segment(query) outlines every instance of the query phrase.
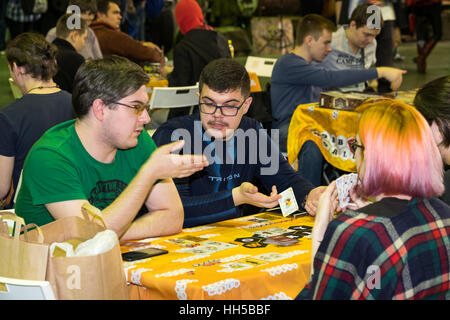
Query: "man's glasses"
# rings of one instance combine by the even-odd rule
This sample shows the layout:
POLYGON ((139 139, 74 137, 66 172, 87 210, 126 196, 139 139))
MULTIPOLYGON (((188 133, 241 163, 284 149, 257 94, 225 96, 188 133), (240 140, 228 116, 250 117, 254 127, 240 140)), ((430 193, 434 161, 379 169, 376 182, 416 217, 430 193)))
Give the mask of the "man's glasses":
POLYGON ((364 146, 356 143, 358 142, 355 140, 353 140, 349 142, 349 146, 352 153, 355 154, 357 149, 357 148, 361 148, 361 150, 364 150, 364 146))
POLYGON ((140 115, 145 110, 147 110, 148 113, 150 113, 150 108, 149 104, 136 105, 136 106, 129 105, 118 102, 114 102, 112 103, 116 104, 130 108, 134 109, 135 114, 140 115))
POLYGON ((217 105, 213 103, 209 103, 199 102, 200 111, 203 113, 208 114, 215 114, 217 109, 219 109, 222 115, 225 116, 236 116, 239 110, 243 105, 247 99, 243 99, 245 100, 238 106, 225 105, 221 106, 217 105))

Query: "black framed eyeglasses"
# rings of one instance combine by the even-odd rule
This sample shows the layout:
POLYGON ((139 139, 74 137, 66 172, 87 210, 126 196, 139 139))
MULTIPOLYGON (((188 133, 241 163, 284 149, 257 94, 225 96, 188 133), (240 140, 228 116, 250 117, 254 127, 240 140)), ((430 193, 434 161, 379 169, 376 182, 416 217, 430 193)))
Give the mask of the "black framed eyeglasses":
POLYGON ((357 141, 355 140, 353 140, 349 142, 349 146, 352 153, 355 154, 357 149, 357 148, 361 148, 362 152, 365 149, 363 145, 357 144, 357 141))
POLYGON ((113 102, 113 104, 117 104, 123 106, 134 109, 135 114, 140 115, 145 110, 147 110, 148 113, 150 113, 150 108, 149 104, 142 104, 134 106, 118 102, 113 102))
POLYGON ((236 116, 239 110, 243 105, 246 102, 247 98, 238 106, 226 105, 224 105, 220 106, 213 103, 199 102, 199 107, 201 112, 207 114, 215 114, 217 109, 219 109, 222 115, 231 117, 232 116, 236 116))

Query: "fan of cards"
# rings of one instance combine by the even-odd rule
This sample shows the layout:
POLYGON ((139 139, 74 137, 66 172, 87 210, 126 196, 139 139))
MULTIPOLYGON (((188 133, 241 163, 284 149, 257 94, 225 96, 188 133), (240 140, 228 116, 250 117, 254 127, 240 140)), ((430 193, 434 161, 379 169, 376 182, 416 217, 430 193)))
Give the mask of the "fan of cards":
POLYGON ((349 193, 352 188, 358 183, 358 175, 355 173, 349 173, 351 174, 347 174, 340 177, 336 180, 336 186, 338 194, 340 206, 342 208, 344 208, 350 204, 350 198, 349 193))

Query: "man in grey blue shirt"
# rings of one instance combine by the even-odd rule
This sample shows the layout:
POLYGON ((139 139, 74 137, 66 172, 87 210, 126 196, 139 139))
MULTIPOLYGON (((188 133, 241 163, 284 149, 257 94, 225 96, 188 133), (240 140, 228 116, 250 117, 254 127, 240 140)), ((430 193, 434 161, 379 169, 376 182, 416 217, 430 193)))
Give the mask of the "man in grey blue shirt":
MULTIPOLYGON (((368 69, 376 65, 376 53, 377 43, 375 38, 380 32, 383 25, 383 21, 381 17, 379 25, 366 23, 372 14, 368 10, 369 4, 364 4, 357 7, 353 12, 348 25, 340 26, 337 31, 332 34, 331 51, 319 65, 329 70, 353 70, 368 69)), ((366 82, 361 82, 344 87, 334 88, 343 91, 364 91, 366 88, 366 82)))

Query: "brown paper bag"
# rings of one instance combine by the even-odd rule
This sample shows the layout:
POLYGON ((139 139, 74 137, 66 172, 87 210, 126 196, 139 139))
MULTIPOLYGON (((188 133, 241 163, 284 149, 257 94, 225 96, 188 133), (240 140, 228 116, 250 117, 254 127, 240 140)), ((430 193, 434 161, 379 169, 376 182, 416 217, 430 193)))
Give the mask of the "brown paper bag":
MULTIPOLYGON (((121 256, 119 242, 112 249, 104 253, 90 256, 70 257, 49 257, 48 263, 46 280, 50 282, 57 299, 128 299, 128 293, 124 271, 121 256)), ((81 238, 87 240, 92 238, 99 232, 104 231, 107 227, 95 223, 94 219, 98 218, 103 222, 99 216, 92 219, 90 217, 95 209, 91 205, 87 204, 83 208, 83 218, 73 216, 59 219, 41 227, 46 243, 61 242, 75 238, 81 238)))
POLYGON ((29 224, 25 226, 23 218, 11 213, 0 213, 0 276, 19 279, 33 280, 37 280, 41 281, 45 280, 48 257, 48 245, 43 243, 44 238, 39 227, 34 224, 29 224), (11 237, 7 224, 5 220, 10 220, 16 222, 11 237), (35 236, 33 238, 28 230, 32 228, 37 228, 31 233, 35 236), (22 231, 24 235, 20 235, 22 231))

